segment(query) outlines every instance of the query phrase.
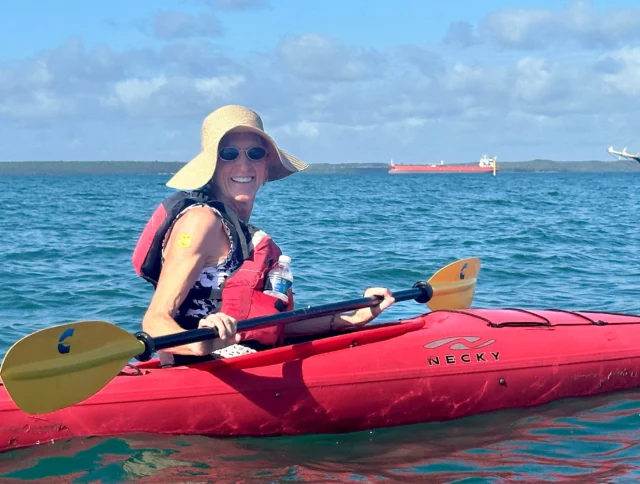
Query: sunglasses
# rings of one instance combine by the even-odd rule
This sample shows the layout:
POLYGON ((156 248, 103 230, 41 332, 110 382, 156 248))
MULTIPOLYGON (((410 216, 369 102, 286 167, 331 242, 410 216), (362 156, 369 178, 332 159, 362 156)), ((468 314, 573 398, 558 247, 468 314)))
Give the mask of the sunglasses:
POLYGON ((265 148, 256 146, 257 147, 251 147, 245 150, 240 150, 234 147, 230 147, 222 148, 219 152, 219 156, 222 160, 227 161, 231 161, 236 160, 239 156, 241 152, 245 152, 246 156, 252 161, 260 161, 266 157, 267 151, 265 148))

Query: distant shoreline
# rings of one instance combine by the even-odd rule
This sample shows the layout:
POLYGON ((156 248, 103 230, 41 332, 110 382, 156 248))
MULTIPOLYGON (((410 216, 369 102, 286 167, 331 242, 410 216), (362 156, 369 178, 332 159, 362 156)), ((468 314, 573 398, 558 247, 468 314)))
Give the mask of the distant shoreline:
MULTIPOLYGON (((93 175, 108 174, 164 174, 168 175, 174 173, 184 166, 183 162, 92 161, 52 161, 42 162, 23 161, 19 162, 0 162, 0 176, 23 175, 56 175, 79 174, 93 175)), ((640 164, 630 160, 618 161, 570 161, 533 160, 529 161, 508 161, 498 162, 498 176, 502 173, 552 173, 575 172, 591 173, 616 172, 640 172, 640 164)), ((313 163, 302 173, 307 175, 320 174, 379 173, 386 173, 390 167, 385 163, 313 163)), ((477 166, 476 162, 475 163, 455 164, 455 166, 477 166)))

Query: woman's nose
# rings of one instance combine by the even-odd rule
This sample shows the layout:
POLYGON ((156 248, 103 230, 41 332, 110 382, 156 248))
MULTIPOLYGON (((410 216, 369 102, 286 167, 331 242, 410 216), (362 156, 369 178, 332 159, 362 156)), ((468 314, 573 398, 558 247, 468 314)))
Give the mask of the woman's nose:
POLYGON ((236 161, 237 164, 244 168, 250 167, 252 162, 251 161, 247 156, 246 151, 241 151, 236 161))

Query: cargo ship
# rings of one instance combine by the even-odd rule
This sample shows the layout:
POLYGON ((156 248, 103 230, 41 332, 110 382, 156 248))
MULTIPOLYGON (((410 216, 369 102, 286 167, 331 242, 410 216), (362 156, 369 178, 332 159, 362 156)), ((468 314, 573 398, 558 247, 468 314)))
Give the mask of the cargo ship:
POLYGON ((396 164, 392 159, 390 162, 389 174, 432 173, 493 173, 495 175, 498 170, 496 161, 497 157, 489 158, 485 154, 479 161, 477 166, 457 164, 451 165, 445 165, 443 161, 439 164, 426 164, 412 165, 396 164))

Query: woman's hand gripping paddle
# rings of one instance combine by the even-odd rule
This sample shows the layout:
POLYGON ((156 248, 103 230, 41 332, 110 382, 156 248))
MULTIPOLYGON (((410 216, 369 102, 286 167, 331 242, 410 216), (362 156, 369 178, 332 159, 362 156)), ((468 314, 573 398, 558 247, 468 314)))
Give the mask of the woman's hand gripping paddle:
MULTIPOLYGON (((132 359, 147 360, 158 350, 164 349, 216 338, 218 333, 213 329, 204 328, 153 338, 143 332, 132 334, 111 323, 100 321, 82 321, 55 326, 40 330, 19 340, 8 351, 0 369, 0 375, 9 394, 18 407, 30 414, 42 414, 65 408, 80 402, 95 394, 117 375, 132 359)), ((481 262, 475 258, 456 261, 441 269, 427 282, 416 283, 413 288, 395 292, 393 296, 397 302, 413 299, 420 303, 428 303, 429 309, 462 309, 470 307, 474 294, 476 280, 481 262)), ((249 319, 238 324, 238 331, 290 323, 327 315, 373 306, 379 302, 379 297, 355 299, 329 304, 303 308, 274 315, 249 319)))

